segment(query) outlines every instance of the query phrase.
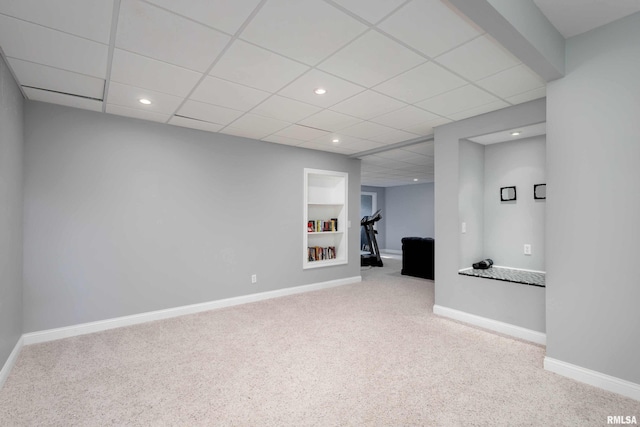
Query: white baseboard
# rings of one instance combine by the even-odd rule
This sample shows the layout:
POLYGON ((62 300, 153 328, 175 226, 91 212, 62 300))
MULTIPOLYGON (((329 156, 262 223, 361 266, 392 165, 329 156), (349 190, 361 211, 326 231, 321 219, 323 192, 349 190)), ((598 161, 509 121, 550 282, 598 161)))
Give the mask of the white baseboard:
POLYGON ((221 308, 285 296, 361 282, 361 276, 355 276, 346 278, 288 288, 213 301, 177 307, 132 315, 92 322, 24 334, 22 338, 24 345, 40 343, 107 330, 111 329, 181 316, 221 308))
POLYGON ((402 250, 385 249, 381 249, 380 252, 383 253, 387 253, 391 254, 402 255, 402 250))
POLYGON ((572 379, 581 382, 609 391, 640 401, 640 384, 638 384, 572 364, 548 357, 544 358, 544 369, 572 379))
POLYGON ((2 388, 10 373, 12 369, 23 346, 23 337, 21 336, 18 340, 14 348, 10 354, 4 365, 0 371, 0 389, 2 388))
POLYGON ((539 344, 546 345, 546 334, 544 333, 524 328, 514 325, 483 317, 457 310, 437 305, 434 305, 433 310, 434 314, 460 321, 466 323, 486 329, 492 330, 504 334, 535 343, 539 344))

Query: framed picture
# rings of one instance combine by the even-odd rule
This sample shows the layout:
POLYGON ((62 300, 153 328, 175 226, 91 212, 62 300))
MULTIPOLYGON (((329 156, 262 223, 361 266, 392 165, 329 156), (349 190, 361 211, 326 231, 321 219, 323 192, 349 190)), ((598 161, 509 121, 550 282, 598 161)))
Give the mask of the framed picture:
POLYGON ((535 185, 534 186, 534 199, 538 200, 542 199, 546 199, 546 184, 537 184, 535 185))
POLYGON ((514 186, 510 186, 508 187, 502 187, 500 190, 500 195, 501 201, 515 201, 516 199, 516 187, 514 186))

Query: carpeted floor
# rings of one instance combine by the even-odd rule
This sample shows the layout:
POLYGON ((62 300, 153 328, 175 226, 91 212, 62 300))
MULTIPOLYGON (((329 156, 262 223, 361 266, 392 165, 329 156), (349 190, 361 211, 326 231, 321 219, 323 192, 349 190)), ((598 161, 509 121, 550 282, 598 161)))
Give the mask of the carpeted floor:
POLYGON ((463 325, 432 314, 434 286, 432 281, 400 276, 400 260, 385 259, 385 268, 362 268, 363 283, 286 297, 25 347, 0 394, 0 426, 168 426, 343 426, 520 426, 607 426, 607 415, 634 415, 640 419, 640 403, 542 370, 544 348, 463 325))

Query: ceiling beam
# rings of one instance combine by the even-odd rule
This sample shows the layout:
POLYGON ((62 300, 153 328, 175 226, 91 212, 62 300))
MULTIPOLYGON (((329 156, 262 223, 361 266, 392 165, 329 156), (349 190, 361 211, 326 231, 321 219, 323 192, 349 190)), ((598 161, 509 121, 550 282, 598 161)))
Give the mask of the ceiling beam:
POLYGON ((565 39, 540 10, 532 0, 448 0, 452 5, 499 42, 503 46, 530 68, 548 82, 563 77, 565 72, 565 39))
POLYGON ((410 146, 425 142, 434 141, 434 135, 423 136, 413 139, 408 140, 397 143, 384 146, 360 152, 347 156, 353 158, 359 158, 383 152, 385 152, 410 146))

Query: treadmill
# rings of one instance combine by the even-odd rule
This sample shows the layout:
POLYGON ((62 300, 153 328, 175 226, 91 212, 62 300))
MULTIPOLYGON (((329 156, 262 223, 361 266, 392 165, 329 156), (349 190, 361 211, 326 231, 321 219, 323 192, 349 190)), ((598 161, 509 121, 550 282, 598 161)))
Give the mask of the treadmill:
POLYGON ((374 224, 382 218, 381 214, 381 210, 377 210, 373 215, 365 216, 361 220, 361 225, 364 229, 367 242, 370 253, 361 255, 361 266, 373 266, 382 267, 383 265, 378 246, 376 236, 377 232, 374 228, 374 224))

